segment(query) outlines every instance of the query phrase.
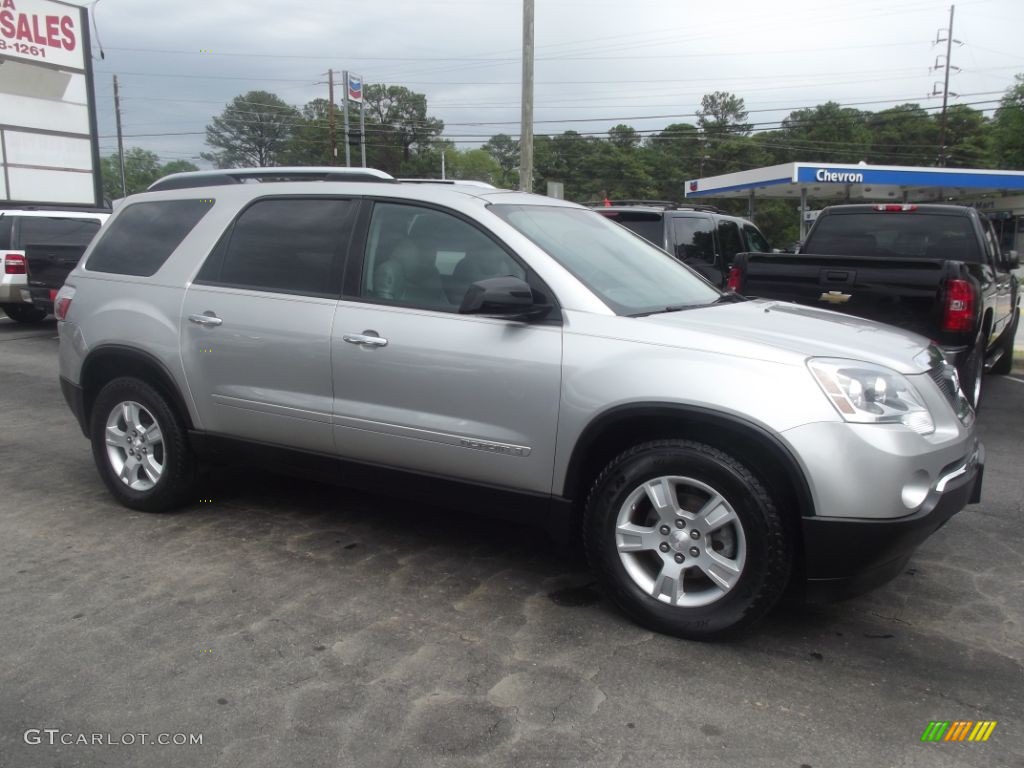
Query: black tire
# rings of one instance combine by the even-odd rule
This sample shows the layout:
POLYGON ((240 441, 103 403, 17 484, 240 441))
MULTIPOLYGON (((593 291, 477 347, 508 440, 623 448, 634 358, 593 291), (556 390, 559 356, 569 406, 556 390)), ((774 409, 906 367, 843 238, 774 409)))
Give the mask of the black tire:
POLYGON ((992 368, 993 373, 999 375, 1006 375, 1012 372, 1013 366, 1014 344, 1019 322, 1019 310, 1015 310, 1014 315, 1014 320, 1010 327, 1004 332, 1004 336, 999 342, 1001 354, 999 359, 992 368))
MULTIPOLYGON (((704 640, 721 637, 751 625, 769 611, 782 595, 788 583, 793 557, 793 536, 765 488, 745 466, 725 452, 704 444, 683 440, 662 440, 638 445, 618 456, 599 474, 590 491, 584 515, 584 540, 589 562, 606 593, 626 613, 640 624, 656 631, 689 639, 704 640), (645 510, 626 512, 626 504, 648 480, 670 476, 684 477, 707 485, 727 501, 742 528, 746 559, 732 588, 706 605, 672 605, 644 590, 628 570, 619 552, 616 531, 619 514, 645 514, 645 510)), ((663 557, 652 551, 650 561, 654 570, 670 567, 668 551, 663 557)), ((703 572, 693 567, 688 573, 694 572, 699 579, 703 572)), ((681 551, 673 556, 689 562, 681 551)), ((630 502, 630 510, 637 510, 638 504, 630 502)), ((641 495, 641 506, 648 498, 641 495)), ((651 531, 661 531, 657 524, 651 531)))
MULTIPOLYGON (((196 460, 188 443, 186 430, 181 418, 163 394, 148 383, 136 378, 124 377, 112 380, 102 388, 93 404, 90 427, 93 457, 100 475, 112 495, 123 505, 139 511, 160 512, 171 510, 189 501, 194 497, 197 478, 196 460), (119 404, 127 402, 137 403, 145 409, 162 434, 162 444, 159 457, 163 468, 152 487, 142 490, 132 488, 118 476, 108 452, 106 439, 108 418, 119 404)), ((124 457, 124 449, 119 447, 120 455, 124 457)))
POLYGON ((8 317, 20 323, 38 323, 44 320, 47 315, 46 311, 27 304, 5 304, 0 307, 8 317))
POLYGON ((985 350, 986 335, 982 332, 976 340, 970 352, 961 364, 958 373, 962 389, 967 399, 976 411, 979 409, 982 396, 982 386, 984 374, 985 350))

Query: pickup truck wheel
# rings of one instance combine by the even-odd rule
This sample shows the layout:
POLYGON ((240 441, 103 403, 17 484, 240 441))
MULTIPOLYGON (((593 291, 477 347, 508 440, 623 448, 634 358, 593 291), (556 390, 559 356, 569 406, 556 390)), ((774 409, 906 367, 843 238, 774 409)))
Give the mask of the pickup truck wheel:
POLYGON ((793 544, 778 510, 762 485, 744 465, 724 452, 704 444, 682 440, 664 440, 638 445, 615 458, 598 477, 589 493, 584 520, 584 537, 589 561, 611 599, 636 621, 654 630, 691 639, 710 639, 737 630, 756 621, 775 604, 788 584, 793 544))
POLYGON ((139 379, 126 377, 112 380, 102 388, 93 406, 90 431, 93 456, 100 474, 110 492, 125 506, 142 511, 157 512, 169 510, 185 502, 193 492, 196 476, 195 463, 182 422, 164 396, 150 385, 139 379))
POLYGON ((16 304, 5 304, 0 306, 4 313, 13 320, 20 323, 38 323, 45 319, 47 315, 46 311, 27 304, 22 305, 16 304))
POLYGON ((1000 347, 1001 355, 999 359, 992 368, 993 373, 999 375, 1011 374, 1013 366, 1014 344, 1019 322, 1019 310, 1015 312, 1014 321, 1008 329, 1004 332, 1004 336, 999 343, 1000 347))

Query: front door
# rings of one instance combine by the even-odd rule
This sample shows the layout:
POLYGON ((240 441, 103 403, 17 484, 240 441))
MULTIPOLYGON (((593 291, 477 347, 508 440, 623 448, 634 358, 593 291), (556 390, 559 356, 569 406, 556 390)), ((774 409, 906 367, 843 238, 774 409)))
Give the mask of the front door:
POLYGON ((187 290, 182 309, 181 350, 190 393, 207 432, 326 453, 333 453, 332 410, 331 331, 340 287, 343 264, 356 218, 357 201, 332 198, 301 198, 261 199, 246 208, 207 260, 194 283, 187 290))
POLYGON ((360 270, 346 278, 346 294, 338 305, 332 337, 335 397, 333 418, 337 451, 343 457, 497 486, 550 493, 559 400, 562 335, 559 321, 532 324, 457 313, 465 288, 478 280, 507 274, 533 279, 509 251, 467 220, 449 212, 412 205, 379 202, 374 205, 360 270))

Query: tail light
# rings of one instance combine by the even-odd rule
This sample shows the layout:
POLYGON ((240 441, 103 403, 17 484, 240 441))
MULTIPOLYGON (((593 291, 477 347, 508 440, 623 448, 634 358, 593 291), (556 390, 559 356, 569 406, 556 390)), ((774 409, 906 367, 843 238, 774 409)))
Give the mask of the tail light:
POLYGON ((729 270, 727 278, 727 288, 732 291, 739 292, 742 285, 742 271, 737 267, 733 266, 729 270))
POLYGON ((65 321, 68 315, 76 289, 68 286, 63 286, 57 293, 54 303, 54 315, 58 321, 65 321))
POLYGON ((24 255, 15 253, 8 253, 5 257, 5 265, 4 270, 6 274, 27 274, 26 263, 24 255))
POLYGON ((975 293, 973 287, 969 281, 960 279, 952 279, 947 282, 946 291, 946 299, 942 324, 942 330, 949 332, 968 332, 973 330, 975 310, 975 293))

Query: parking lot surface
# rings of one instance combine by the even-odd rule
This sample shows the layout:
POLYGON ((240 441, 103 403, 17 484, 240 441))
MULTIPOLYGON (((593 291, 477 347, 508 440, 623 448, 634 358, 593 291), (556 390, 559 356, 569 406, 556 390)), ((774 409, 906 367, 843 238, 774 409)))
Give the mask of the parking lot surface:
POLYGON ((242 471, 218 472, 207 496, 175 514, 150 515, 129 511, 112 502, 94 470, 89 448, 62 399, 57 381, 55 324, 28 328, 0 320, 0 767, 50 766, 777 766, 1024 766, 1024 378, 988 377, 979 428, 988 452, 982 505, 969 507, 922 546, 901 577, 870 595, 830 606, 783 605, 752 632, 730 643, 698 644, 653 634, 630 623, 595 592, 581 561, 527 528, 297 480, 242 471), (931 720, 998 721, 987 743, 921 743, 921 734, 931 720), (202 745, 140 744, 141 734, 201 734, 202 745), (52 746, 44 733, 26 743, 28 730, 60 729, 52 746), (94 734, 102 734, 101 744, 60 744, 94 734))

